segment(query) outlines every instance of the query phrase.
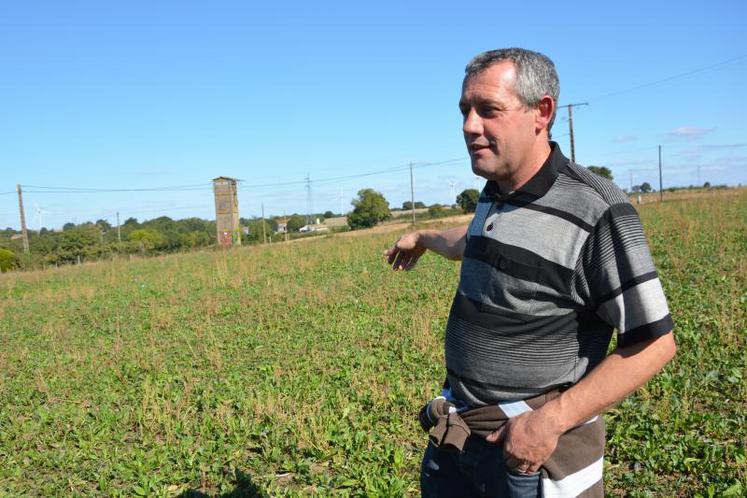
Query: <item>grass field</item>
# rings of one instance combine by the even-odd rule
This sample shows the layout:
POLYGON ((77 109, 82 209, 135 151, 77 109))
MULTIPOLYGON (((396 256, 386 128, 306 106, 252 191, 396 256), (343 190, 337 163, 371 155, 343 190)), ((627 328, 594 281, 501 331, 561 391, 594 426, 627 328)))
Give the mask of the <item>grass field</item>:
MULTIPOLYGON (((397 233, 321 238, 307 242, 88 265, 0 276, 0 495, 5 496, 366 496, 416 496, 419 461, 426 439, 414 419, 421 404, 438 392, 443 376, 443 331, 460 266, 427 254, 414 272, 394 273, 385 268, 381 254, 397 233)), ((660 376, 608 414, 607 495, 616 496, 744 496, 747 491, 747 380, 745 376, 747 331, 747 194, 641 206, 641 212, 676 324, 678 355, 660 376)))

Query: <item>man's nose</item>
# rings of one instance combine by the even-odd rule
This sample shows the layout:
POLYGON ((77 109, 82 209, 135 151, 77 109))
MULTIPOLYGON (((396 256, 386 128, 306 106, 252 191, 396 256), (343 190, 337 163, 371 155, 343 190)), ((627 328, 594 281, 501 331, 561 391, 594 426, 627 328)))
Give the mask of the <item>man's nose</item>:
POLYGON ((471 134, 481 135, 483 129, 482 125, 482 121, 478 113, 474 109, 470 109, 467 114, 464 118, 463 123, 463 133, 473 135, 471 134))

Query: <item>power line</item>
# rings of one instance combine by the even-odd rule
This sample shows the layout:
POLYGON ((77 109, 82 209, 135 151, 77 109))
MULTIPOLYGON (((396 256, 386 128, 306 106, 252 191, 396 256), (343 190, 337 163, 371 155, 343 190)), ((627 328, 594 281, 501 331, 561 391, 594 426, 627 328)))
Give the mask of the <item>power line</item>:
POLYGON ((60 187, 29 185, 21 185, 28 193, 39 193, 43 194, 48 193, 58 194, 65 193, 73 193, 77 194, 90 193, 104 193, 127 192, 174 192, 185 191, 208 190, 213 187, 209 184, 199 184, 195 185, 190 185, 166 187, 136 188, 100 188, 78 187, 60 187))
POLYGON ((186 185, 174 186, 157 187, 139 188, 118 189, 108 188, 98 188, 76 187, 55 187, 31 185, 22 185, 23 187, 28 188, 50 189, 61 190, 72 190, 95 191, 132 191, 155 190, 169 190, 188 189, 200 187, 202 188, 212 185, 209 183, 203 183, 199 184, 186 185))
MULTIPOLYGON (((21 185, 27 193, 44 194, 71 194, 133 192, 170 192, 191 191, 212 190, 212 184, 199 184, 140 188, 109 188, 26 185, 21 185)), ((383 174, 405 171, 410 168, 410 164, 404 164, 370 172, 324 178, 313 180, 296 180, 259 184, 250 184, 240 183, 239 189, 242 190, 300 185, 319 184, 349 180, 383 174)), ((411 166, 415 168, 431 167, 450 164, 466 160, 466 156, 439 161, 415 163, 411 166)), ((0 195, 6 195, 15 194, 15 191, 0 193, 0 195)))
POLYGON ((747 143, 736 143, 732 144, 678 144, 673 144, 667 146, 669 147, 688 147, 708 149, 738 148, 747 147, 747 143))
POLYGON ((405 170, 409 168, 409 165, 405 165, 372 172, 358 174, 324 178, 313 180, 309 179, 262 184, 252 184, 254 185, 241 184, 239 187, 240 190, 244 190, 260 188, 277 187, 283 187, 295 185, 300 185, 319 184, 346 180, 388 173, 405 170))
MULTIPOLYGON (((685 143, 681 143, 679 144, 667 144, 667 147, 672 148, 689 148, 710 150, 709 149, 714 150, 728 148, 738 148, 747 147, 747 143, 721 144, 707 144, 685 143)), ((656 146, 644 146, 646 147, 608 151, 596 155, 596 157, 621 156, 619 155, 630 154, 640 152, 651 152, 656 146)))
MULTIPOLYGON (((149 192, 172 192, 195 191, 205 191, 213 189, 211 182, 198 184, 154 187, 136 188, 109 188, 54 186, 28 185, 21 185, 27 193, 42 194, 73 194, 106 193, 149 192)), ((384 174, 406 171, 411 167, 409 163, 370 172, 317 179, 294 180, 261 184, 246 184, 242 181, 239 186, 239 190, 243 190, 301 185, 322 184, 349 180, 384 174)), ((466 157, 458 157, 439 161, 412 163, 413 168, 424 168, 451 164, 466 160, 466 157)), ((0 195, 6 195, 15 194, 15 191, 1 192, 0 195)))
POLYGON ((662 79, 621 90, 601 95, 590 99, 592 101, 596 101, 620 95, 642 89, 658 85, 659 84, 686 78, 698 74, 722 67, 734 63, 742 61, 747 59, 747 54, 742 55, 713 64, 674 75, 662 79))
MULTIPOLYGON (((411 164, 400 165, 380 170, 369 172, 310 180, 300 180, 250 185, 242 183, 239 187, 240 190, 245 190, 259 188, 278 187, 282 187, 294 185, 308 185, 309 183, 318 185, 332 182, 336 182, 354 179, 409 170, 411 164)), ((466 160, 466 157, 462 157, 432 162, 412 163, 414 168, 430 167, 444 165, 466 160)))
MULTIPOLYGON (((191 204, 193 205, 171 206, 166 209, 162 207, 156 207, 147 209, 133 210, 120 210, 118 214, 124 215, 141 214, 145 213, 146 214, 150 213, 155 214, 163 214, 170 213, 177 210, 204 208, 209 208, 209 206, 204 204, 191 204)), ((111 212, 113 213, 102 214, 93 217, 95 218, 108 220, 117 216, 117 212, 111 212)), ((57 215, 57 217, 63 216, 65 215, 57 215)))

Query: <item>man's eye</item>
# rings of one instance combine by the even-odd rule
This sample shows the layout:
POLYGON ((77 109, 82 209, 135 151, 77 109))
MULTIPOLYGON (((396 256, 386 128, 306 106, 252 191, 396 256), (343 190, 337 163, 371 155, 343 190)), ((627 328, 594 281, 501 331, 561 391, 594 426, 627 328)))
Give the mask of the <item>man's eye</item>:
POLYGON ((482 116, 492 116, 500 112, 500 109, 490 106, 483 106, 478 109, 478 113, 482 116))

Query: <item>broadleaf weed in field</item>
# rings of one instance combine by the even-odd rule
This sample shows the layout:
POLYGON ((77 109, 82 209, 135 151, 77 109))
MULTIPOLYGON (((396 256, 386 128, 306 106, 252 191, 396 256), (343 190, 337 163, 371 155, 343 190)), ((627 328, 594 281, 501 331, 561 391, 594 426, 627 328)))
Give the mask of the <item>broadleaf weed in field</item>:
MULTIPOLYGON (((426 440, 415 419, 419 407, 439 390, 443 377, 443 332, 460 265, 427 254, 413 272, 390 272, 380 254, 397 235, 363 235, 257 247, 111 262, 0 276, 0 495, 109 496, 235 496, 417 496, 419 463, 426 440)), ((747 323, 747 195, 641 206, 640 210, 677 328, 678 356, 660 375, 606 415, 608 436, 606 493, 611 496, 740 496, 747 485, 745 347, 747 323)))

